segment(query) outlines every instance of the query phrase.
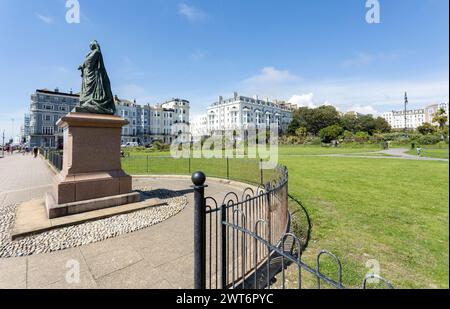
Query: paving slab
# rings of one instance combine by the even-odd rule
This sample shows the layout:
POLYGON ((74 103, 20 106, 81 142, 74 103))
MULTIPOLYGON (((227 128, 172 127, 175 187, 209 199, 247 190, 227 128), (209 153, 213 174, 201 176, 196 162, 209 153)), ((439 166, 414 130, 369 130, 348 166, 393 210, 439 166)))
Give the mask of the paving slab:
POLYGON ((27 257, 19 257, 21 258, 7 259, 0 259, 0 289, 10 288, 11 289, 22 289, 27 287, 27 257))

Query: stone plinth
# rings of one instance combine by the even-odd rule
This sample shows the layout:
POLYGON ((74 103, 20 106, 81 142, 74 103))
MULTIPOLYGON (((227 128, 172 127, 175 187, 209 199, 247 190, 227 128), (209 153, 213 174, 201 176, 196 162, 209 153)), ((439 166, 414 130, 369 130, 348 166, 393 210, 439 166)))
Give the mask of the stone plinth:
POLYGON ((57 176, 53 191, 48 194, 46 200, 46 207, 49 218, 54 218, 87 211, 116 206, 123 204, 139 202, 140 194, 132 191, 132 178, 121 169, 120 150, 122 126, 129 124, 125 119, 116 116, 78 113, 70 113, 61 119, 57 124, 64 132, 64 151, 62 171, 57 176))

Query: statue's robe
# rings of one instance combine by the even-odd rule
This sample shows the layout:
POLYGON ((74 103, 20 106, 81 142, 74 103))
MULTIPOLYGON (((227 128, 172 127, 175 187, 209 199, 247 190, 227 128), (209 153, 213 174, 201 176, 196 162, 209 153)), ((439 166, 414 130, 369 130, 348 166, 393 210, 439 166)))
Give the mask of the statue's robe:
POLYGON ((93 49, 87 56, 82 66, 83 77, 82 80, 82 87, 80 97, 80 106, 75 110, 79 112, 114 115, 116 110, 114 100, 111 89, 110 81, 105 68, 102 55, 100 49, 93 49))

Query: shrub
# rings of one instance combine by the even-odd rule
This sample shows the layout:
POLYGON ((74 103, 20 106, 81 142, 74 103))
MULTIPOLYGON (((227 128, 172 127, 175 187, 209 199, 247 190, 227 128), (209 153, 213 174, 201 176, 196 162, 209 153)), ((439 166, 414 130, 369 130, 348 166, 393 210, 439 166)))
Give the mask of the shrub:
POLYGON ((355 141, 359 143, 363 143, 369 140, 370 136, 369 133, 360 131, 355 134, 355 141))
POLYGON ((354 137, 353 133, 347 130, 342 134, 342 136, 343 142, 347 143, 351 143, 354 142, 354 137))
POLYGON ((337 139, 344 131, 344 130, 341 126, 337 125, 332 125, 330 126, 329 126, 320 130, 319 134, 322 141, 322 142, 327 143, 329 143, 337 139))
POLYGON ((414 143, 415 142, 420 145, 433 145, 437 144, 442 141, 441 136, 437 135, 423 135, 425 136, 421 136, 418 138, 414 139, 414 143))
POLYGON ((310 137, 306 138, 306 139, 304 143, 306 145, 321 145, 322 143, 320 138, 318 137, 310 137))
POLYGON ((427 135, 432 134, 436 132, 436 128, 432 125, 429 123, 424 123, 424 124, 418 127, 417 130, 417 131, 423 135, 427 135))

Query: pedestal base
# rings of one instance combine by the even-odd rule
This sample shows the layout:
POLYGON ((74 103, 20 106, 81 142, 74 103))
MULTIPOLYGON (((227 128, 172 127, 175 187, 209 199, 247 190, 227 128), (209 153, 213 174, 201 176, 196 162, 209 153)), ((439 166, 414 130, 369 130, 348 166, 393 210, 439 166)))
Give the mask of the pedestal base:
POLYGON ((46 196, 46 208, 49 218, 54 218, 131 203, 139 202, 140 194, 132 192, 132 178, 122 170, 120 156, 121 128, 129 122, 117 116, 76 113, 70 113, 58 122, 58 126, 64 130, 64 144, 63 167, 61 173, 57 175, 53 191, 46 196))
POLYGON ((106 208, 124 205, 126 204, 137 203, 140 201, 140 195, 137 191, 132 193, 124 194, 122 195, 110 196, 102 198, 87 200, 76 202, 58 205, 52 193, 47 193, 45 200, 46 209, 48 218, 51 219, 92 211, 106 208))

